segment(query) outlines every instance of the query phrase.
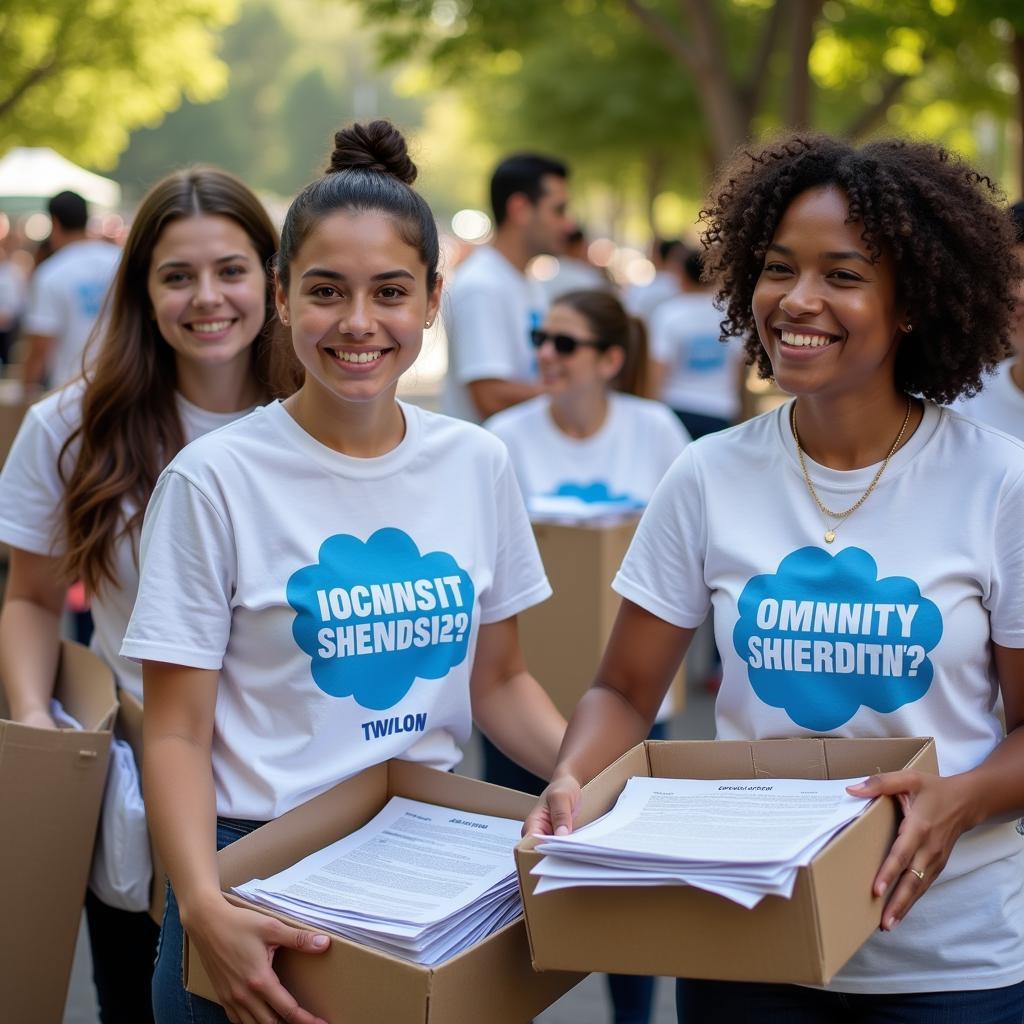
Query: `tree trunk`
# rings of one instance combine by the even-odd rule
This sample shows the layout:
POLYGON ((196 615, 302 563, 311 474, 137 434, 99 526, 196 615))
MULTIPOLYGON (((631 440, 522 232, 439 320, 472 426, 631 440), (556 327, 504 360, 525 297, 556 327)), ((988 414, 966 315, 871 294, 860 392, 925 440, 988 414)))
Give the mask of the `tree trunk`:
POLYGON ((811 122, 812 81, 809 70, 809 54, 814 40, 814 25, 822 4, 822 0, 792 0, 791 51, 789 94, 787 99, 786 122, 793 128, 807 128, 811 122))

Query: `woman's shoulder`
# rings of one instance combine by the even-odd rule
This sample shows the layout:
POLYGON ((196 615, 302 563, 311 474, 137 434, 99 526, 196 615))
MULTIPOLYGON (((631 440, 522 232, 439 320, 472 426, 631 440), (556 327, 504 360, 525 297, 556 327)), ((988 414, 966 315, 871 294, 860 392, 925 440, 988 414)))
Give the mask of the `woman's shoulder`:
POLYGON ((81 425, 82 403, 86 385, 80 377, 61 388, 47 394, 32 404, 26 412, 26 418, 31 425, 43 430, 61 445, 81 425))
MULTIPOLYGON (((1008 434, 989 424, 973 418, 968 410, 948 407, 937 407, 941 420, 944 442, 958 450, 952 457, 963 456, 971 461, 957 464, 970 465, 972 474, 989 472, 1024 480, 1024 440, 1008 434)), ((944 461, 951 456, 947 452, 943 457, 944 461)))
POLYGON ((490 429, 490 419, 483 426, 420 407, 412 407, 420 420, 423 443, 433 448, 438 447, 445 451, 451 450, 464 455, 476 453, 493 457, 504 457, 506 450, 505 445, 490 429))
POLYGON ((483 428, 487 431, 501 436, 517 433, 526 425, 542 420, 546 417, 550 401, 546 395, 539 395, 494 414, 483 423, 483 428))
POLYGON ((197 479, 216 475, 224 466, 253 458, 264 444, 274 443, 272 439, 275 403, 267 406, 258 407, 250 412, 202 434, 184 446, 170 462, 167 469, 197 479))

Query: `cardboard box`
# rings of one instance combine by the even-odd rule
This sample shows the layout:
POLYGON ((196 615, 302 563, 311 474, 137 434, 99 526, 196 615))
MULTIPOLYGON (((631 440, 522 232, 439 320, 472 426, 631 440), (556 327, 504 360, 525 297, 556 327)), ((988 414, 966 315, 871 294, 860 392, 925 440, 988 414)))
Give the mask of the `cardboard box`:
MULTIPOLYGON (((583 970, 727 980, 825 984, 878 927, 884 900, 871 896, 872 882, 897 833, 898 809, 891 797, 877 800, 799 872, 791 900, 769 896, 751 911, 720 896, 685 886, 577 888, 535 895, 536 878, 529 873, 542 856, 534 848, 538 840, 529 836, 518 845, 516 855, 534 965, 539 969, 583 970)), ((911 767, 921 771, 938 772, 932 739, 808 739, 752 741, 647 742, 631 749, 583 788, 578 824, 587 824, 609 810, 631 776, 682 778, 848 778, 911 767)))
MULTIPOLYGON (((633 518, 610 525, 570 525, 534 523, 533 530, 554 596, 519 615, 519 637, 526 664, 567 719, 593 680, 622 600, 610 587, 640 520, 633 518)), ((684 702, 683 671, 681 667, 671 687, 673 714, 681 712, 684 702)))
MULTIPOLYGON (((0 379, 0 466, 5 461, 28 407, 34 399, 28 400, 23 395, 23 388, 20 379, 0 379)), ((37 394, 35 398, 42 396, 37 394)))
POLYGON ((116 708, 114 680, 109 668, 88 649, 65 640, 62 650, 54 695, 85 731, 37 729, 7 721, 8 710, 0 705, 0 877, 0 1017, 8 1021, 61 1024, 99 817, 116 708))
MULTIPOLYGON (((344 1021, 431 1024, 524 1024, 582 980, 582 975, 557 972, 536 973, 531 966, 525 926, 521 918, 456 957, 432 967, 419 965, 334 935, 327 953, 312 955, 281 949, 275 954, 274 967, 283 984, 304 1008, 338 1024, 344 1021)), ((378 813, 390 797, 397 795, 474 812, 521 819, 533 808, 532 796, 399 760, 391 760, 360 773, 222 850, 217 856, 222 889, 275 873, 357 829, 378 813)), ((186 934, 184 961, 185 983, 188 991, 215 1000, 214 989, 186 934)), ((279 919, 308 928, 282 914, 271 914, 279 919)), ((227 898, 238 905, 257 909, 233 896, 227 898)))
MULTIPOLYGON (((119 708, 116 734, 130 745, 141 775, 143 759, 143 704, 127 690, 118 689, 119 708)), ((162 924, 165 895, 166 874, 150 836, 150 848, 153 867, 149 913, 151 917, 158 925, 162 924)))

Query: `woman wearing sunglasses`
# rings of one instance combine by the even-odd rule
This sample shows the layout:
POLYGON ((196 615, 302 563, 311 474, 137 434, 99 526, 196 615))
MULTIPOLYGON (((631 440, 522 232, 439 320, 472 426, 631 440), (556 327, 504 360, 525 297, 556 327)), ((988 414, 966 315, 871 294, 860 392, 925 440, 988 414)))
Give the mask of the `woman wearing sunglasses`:
MULTIPOLYGON (((528 507, 539 505, 537 499, 561 497, 630 510, 644 507, 666 471, 691 438, 668 407, 644 397, 648 356, 646 330, 641 321, 629 315, 616 297, 604 291, 575 291, 560 296, 551 307, 542 326, 531 333, 544 394, 495 415, 484 424, 505 442, 528 507)), ((609 977, 615 1024, 645 1024, 650 1019, 654 985, 652 978, 620 975, 609 977)), ((492 745, 485 743, 485 772, 487 780, 539 794, 546 784, 509 761, 492 745)), ((665 700, 650 737, 664 738, 664 722, 671 716, 671 700, 665 700)))
POLYGON ((493 416, 485 425, 506 443, 528 506, 540 498, 559 496, 635 508, 645 506, 661 478, 691 438, 675 417, 663 404, 643 398, 647 367, 647 337, 642 322, 628 315, 618 299, 604 291, 574 291, 561 296, 551 307, 541 328, 531 332, 544 394, 493 416))

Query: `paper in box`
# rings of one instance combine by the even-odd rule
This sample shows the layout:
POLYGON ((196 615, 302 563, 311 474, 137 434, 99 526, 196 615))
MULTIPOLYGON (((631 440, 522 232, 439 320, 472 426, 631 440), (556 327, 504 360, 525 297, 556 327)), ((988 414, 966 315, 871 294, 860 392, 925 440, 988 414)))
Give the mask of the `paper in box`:
MULTIPOLYGON (((428 967, 367 947, 335 934, 329 950, 321 954, 304 954, 280 948, 274 955, 274 970, 302 1007, 332 1021, 385 1021, 391 1024, 460 1024, 486 1020, 490 1024, 524 1024, 583 979, 579 974, 533 971, 525 927, 522 918, 446 962, 428 967)), ((392 796, 401 796, 472 812, 521 819, 532 809, 534 797, 401 760, 391 760, 360 773, 225 848, 217 856, 223 891, 256 877, 268 877, 351 833, 372 819, 392 796)), ((216 993, 186 934, 184 956, 184 980, 188 991, 215 1001, 216 993)), ((305 928, 309 926, 231 896, 229 901, 305 928)))
MULTIPOLYGON (((635 517, 613 523, 570 525, 534 522, 533 528, 541 558, 554 594, 550 599, 518 615, 520 645, 530 673, 536 677, 564 716, 569 717, 583 694, 592 683, 622 600, 610 587, 635 532, 638 521, 635 517)), ((682 668, 672 683, 673 714, 682 710, 684 699, 682 668)))
MULTIPOLYGON (((533 961, 538 970, 581 970, 726 980, 825 984, 879 926, 884 899, 872 896, 872 882, 896 835, 898 808, 888 796, 877 800, 799 872, 791 899, 769 896, 751 911, 720 896, 685 886, 572 888, 535 895, 536 878, 529 873, 542 856, 534 849, 538 839, 528 836, 517 846, 516 856, 533 961)), ((628 779, 634 776, 710 779, 810 778, 843 779, 908 768, 935 773, 938 765, 931 738, 835 739, 808 738, 755 741, 704 741, 646 742, 631 749, 583 788, 577 827, 591 822, 612 808, 628 779)))
POLYGON ((61 1024, 102 800, 116 706, 114 679, 108 667, 88 649, 65 640, 62 647, 54 695, 85 730, 42 730, 10 722, 0 697, 0 923, 0 1015, 4 1020, 40 1024, 61 1024))

